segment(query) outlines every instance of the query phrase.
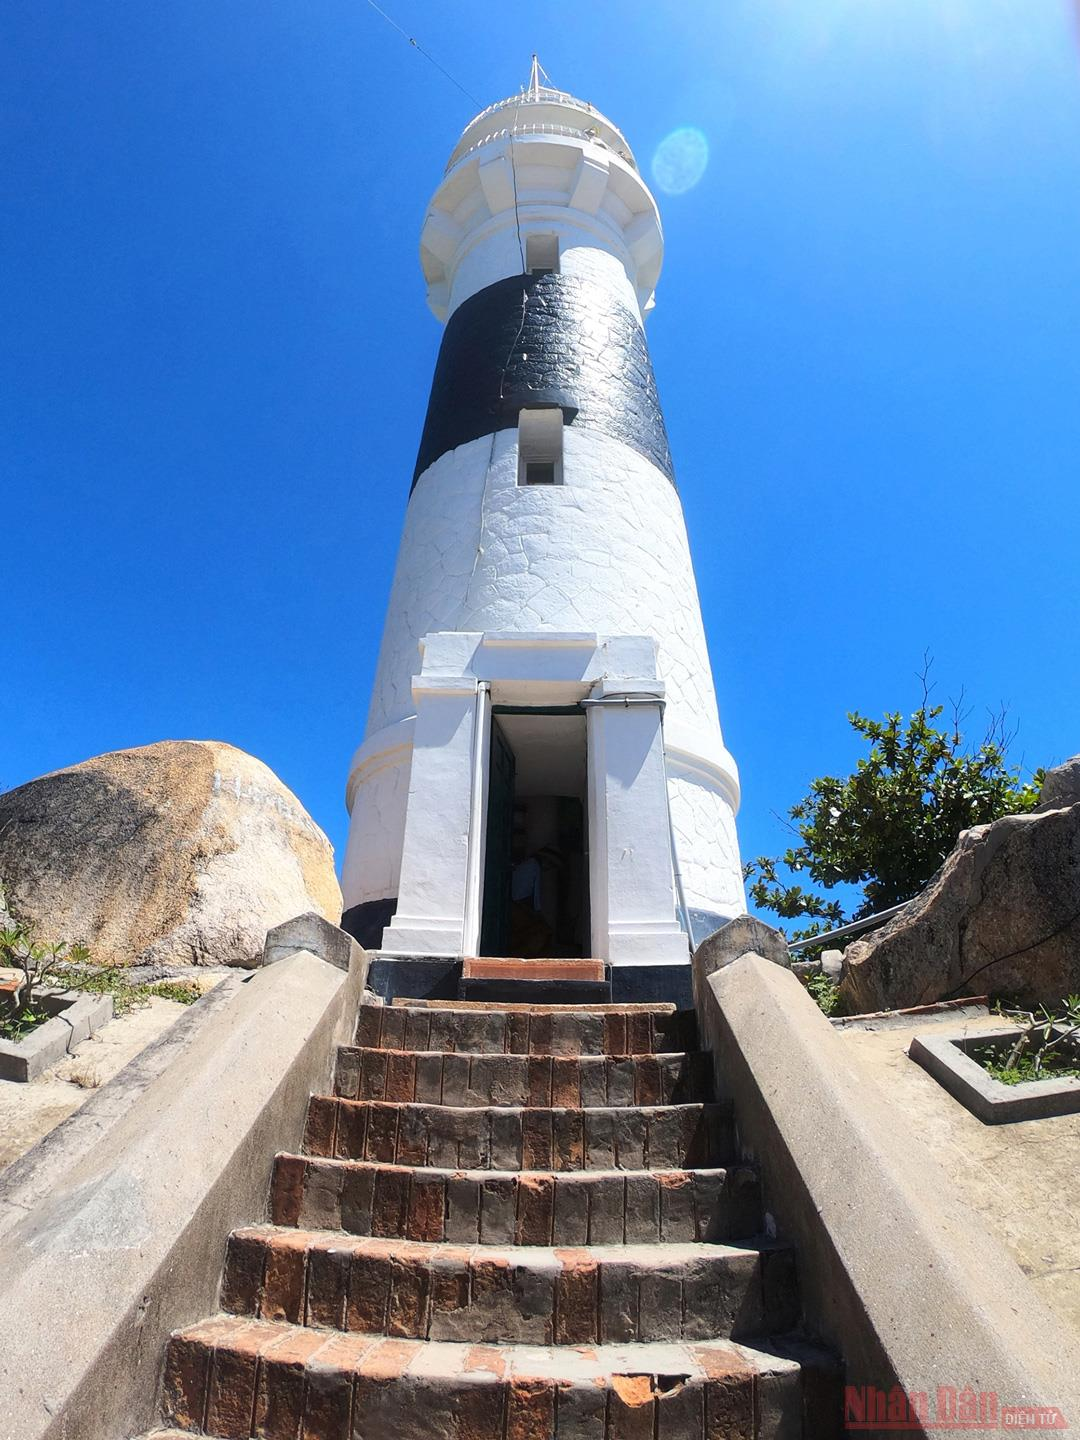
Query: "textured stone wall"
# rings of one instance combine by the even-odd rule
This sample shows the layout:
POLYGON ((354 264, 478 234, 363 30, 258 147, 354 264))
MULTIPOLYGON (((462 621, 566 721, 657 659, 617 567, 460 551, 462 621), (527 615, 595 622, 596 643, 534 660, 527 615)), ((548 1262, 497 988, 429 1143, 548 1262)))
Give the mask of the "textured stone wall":
POLYGON ((676 850, 687 906, 692 910, 703 910, 730 917, 745 911, 745 899, 734 813, 726 798, 701 778, 679 773, 678 766, 669 760, 668 789, 676 850))
POLYGON ((419 666, 418 642, 428 631, 549 630, 656 636, 660 670, 669 687, 669 714, 720 745, 719 720, 685 525, 677 493, 652 464, 629 446, 602 434, 570 427, 564 437, 564 485, 552 487, 518 486, 516 431, 504 431, 469 442, 441 456, 421 478, 409 503, 368 718, 368 735, 412 713, 411 678, 419 666))
POLYGON ((517 425, 519 409, 527 405, 558 405, 571 428, 596 431, 633 448, 673 482, 674 470, 647 345, 639 316, 607 279, 597 280, 578 274, 551 274, 539 276, 511 276, 491 284, 463 303, 448 320, 439 354, 413 484, 443 454, 474 439, 517 425))
POLYGON ((641 303, 635 287, 635 268, 619 235, 600 218, 550 207, 533 207, 520 223, 520 237, 512 213, 487 223, 455 262, 449 311, 450 315, 479 291, 506 277, 519 277, 524 268, 522 255, 530 233, 555 234, 559 249, 560 274, 604 285, 641 318, 641 303))
MULTIPOLYGON (((420 667, 419 640, 434 631, 547 630, 656 637, 660 672, 669 689, 665 728, 704 761, 730 766, 723 744, 686 530, 677 493, 656 468, 629 446, 598 433, 570 428, 565 435, 563 486, 518 486, 516 431, 503 431, 468 443, 443 455, 423 476, 410 499, 366 731, 377 748, 379 733, 414 713, 411 682, 420 667)), ((718 783, 674 764, 669 779, 677 849, 689 906, 727 915, 742 912, 743 900, 733 809, 718 783)), ((343 882, 347 906, 395 894, 408 783, 407 770, 379 770, 357 789, 343 882)), ((401 744, 400 730, 387 735, 387 746, 401 744)))
POLYGON ((352 809, 352 820, 342 870, 342 888, 347 908, 366 901, 396 895, 398 888, 410 772, 411 749, 397 747, 385 763, 380 764, 377 758, 364 768, 352 809))

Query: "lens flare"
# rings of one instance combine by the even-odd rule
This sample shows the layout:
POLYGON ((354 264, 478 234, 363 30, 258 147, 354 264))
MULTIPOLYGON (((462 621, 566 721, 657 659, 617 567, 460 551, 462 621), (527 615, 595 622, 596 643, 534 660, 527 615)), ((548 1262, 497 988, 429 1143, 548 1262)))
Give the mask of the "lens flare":
POLYGON ((683 194, 692 189, 702 178, 708 165, 709 151, 707 138, 699 128, 686 126, 673 130, 658 145, 652 160, 653 179, 660 190, 669 195, 683 194))

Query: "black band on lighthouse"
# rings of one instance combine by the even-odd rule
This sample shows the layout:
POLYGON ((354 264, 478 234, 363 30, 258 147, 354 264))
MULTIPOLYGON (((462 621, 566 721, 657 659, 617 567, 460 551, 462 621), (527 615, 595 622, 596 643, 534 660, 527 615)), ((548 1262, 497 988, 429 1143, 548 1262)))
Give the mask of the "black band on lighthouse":
POLYGON ((645 336, 638 316, 602 285, 570 275, 548 273, 508 277, 487 287, 463 302, 447 322, 436 366, 413 482, 442 454, 472 440, 516 425, 521 407, 557 405, 574 427, 598 431, 630 446, 675 482, 671 455, 645 336))

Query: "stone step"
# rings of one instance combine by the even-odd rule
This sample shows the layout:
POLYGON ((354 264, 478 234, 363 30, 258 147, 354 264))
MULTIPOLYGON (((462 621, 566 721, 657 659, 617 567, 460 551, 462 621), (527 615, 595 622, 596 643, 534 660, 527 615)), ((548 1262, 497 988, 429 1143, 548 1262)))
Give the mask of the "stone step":
POLYGON ((580 1248, 456 1246, 258 1226, 235 1231, 229 1240, 221 1305, 231 1313, 274 1321, 420 1339, 550 1345, 749 1337, 792 1329, 799 1317, 792 1251, 774 1244, 749 1249, 708 1243, 580 1248))
POLYGON ((276 1225, 433 1242, 566 1246, 746 1240, 763 1229, 757 1170, 747 1165, 666 1171, 505 1171, 430 1167, 425 1168, 280 1154, 276 1157, 271 1188, 270 1219, 276 1225))
POLYGON ((494 1104, 561 1107, 653 1105, 708 1100, 712 1093, 711 1057, 699 1051, 620 1056, 602 1055, 477 1054, 345 1046, 338 1049, 334 1093, 344 1098, 477 1106, 494 1104))
POLYGON ((610 979, 598 980, 574 979, 544 980, 529 977, 515 978, 485 978, 463 979, 458 984, 458 995, 464 1000, 495 1004, 524 1003, 534 1006, 569 1000, 585 1005, 595 1005, 610 1002, 612 995, 612 983, 610 979))
POLYGON ((355 1040, 358 1047, 394 1050, 561 1056, 669 1053, 696 1049, 696 1027, 693 1011, 677 1011, 671 1006, 633 1007, 561 1007, 503 1005, 495 1008, 430 1003, 426 1005, 412 1002, 407 1005, 363 1004, 360 1009, 355 1040))
POLYGON ((222 1315, 180 1332, 169 1341, 164 1387, 166 1419, 185 1429, 233 1439, 306 1435, 324 1440, 388 1440, 550 1440, 720 1440, 797 1440, 804 1428, 800 1363, 725 1341, 612 1345, 590 1348, 515 1345, 489 1346, 344 1334, 222 1315))
POLYGON ((462 961, 461 980, 511 980, 556 982, 571 981, 602 982, 606 977, 607 965, 603 960, 575 958, 531 959, 511 957, 467 957, 462 961))
POLYGON ((729 1159, 735 1151, 734 1122, 729 1104, 576 1108, 431 1105, 313 1096, 310 1101, 303 1146, 304 1154, 423 1167, 553 1171, 608 1170, 671 1170, 714 1164, 729 1159))
POLYGON ((612 990, 607 963, 593 959, 536 959, 485 957, 467 957, 463 960, 458 989, 459 999, 493 1003, 512 1002, 527 1002, 533 1005, 571 1001, 583 1004, 602 1004, 611 1002, 612 990))

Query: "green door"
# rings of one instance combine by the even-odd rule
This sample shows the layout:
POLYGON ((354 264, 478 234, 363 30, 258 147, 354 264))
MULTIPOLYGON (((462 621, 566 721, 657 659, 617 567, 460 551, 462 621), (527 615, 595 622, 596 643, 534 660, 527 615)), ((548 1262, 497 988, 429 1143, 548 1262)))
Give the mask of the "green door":
POLYGON ((480 955, 504 956, 509 940, 512 859, 511 855, 515 772, 515 757, 497 722, 493 719, 492 724, 488 803, 486 821, 486 841, 480 955))

